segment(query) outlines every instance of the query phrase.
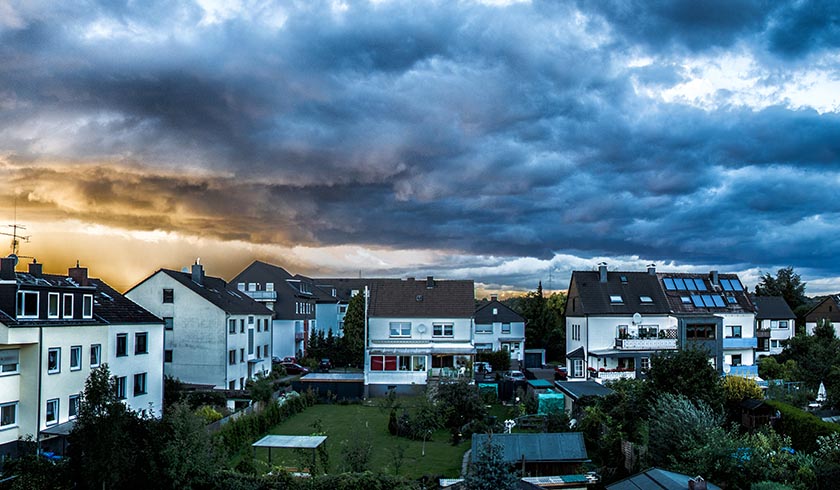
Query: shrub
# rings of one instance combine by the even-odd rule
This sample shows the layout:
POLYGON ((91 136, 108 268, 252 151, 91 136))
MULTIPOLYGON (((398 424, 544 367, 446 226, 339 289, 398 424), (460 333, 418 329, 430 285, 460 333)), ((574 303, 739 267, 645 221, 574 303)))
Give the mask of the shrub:
POLYGON ((782 415, 775 423, 774 427, 777 432, 790 436, 794 448, 800 451, 812 452, 818 449, 818 438, 830 436, 834 433, 840 432, 836 424, 825 422, 814 415, 787 404, 776 401, 765 401, 782 415))
POLYGON ((203 419, 205 425, 210 424, 221 419, 223 417, 221 413, 208 405, 204 405, 195 410, 195 415, 203 419))

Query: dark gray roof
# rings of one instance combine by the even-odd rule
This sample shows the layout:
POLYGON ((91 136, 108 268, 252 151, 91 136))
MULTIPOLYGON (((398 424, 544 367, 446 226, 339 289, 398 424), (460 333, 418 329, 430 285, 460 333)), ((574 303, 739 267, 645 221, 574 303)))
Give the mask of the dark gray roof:
POLYGON ((166 269, 159 270, 168 275, 200 296, 224 311, 233 314, 272 315, 271 311, 261 304, 255 301, 242 292, 227 287, 227 283, 221 278, 204 275, 203 284, 200 285, 192 281, 191 273, 182 272, 166 269))
POLYGON ((607 276, 607 282, 601 283, 598 271, 573 271, 570 288, 577 292, 584 315, 618 314, 631 315, 637 312, 643 315, 648 314, 668 314, 671 309, 656 276, 645 272, 628 272, 608 271, 607 276), (621 296, 622 303, 612 303, 610 296, 621 296), (640 298, 644 296, 651 298, 652 302, 642 302, 640 298))
POLYGON ((603 385, 591 380, 587 380, 585 381, 556 381, 554 386, 556 386, 573 400, 578 400, 587 396, 597 396, 602 397, 613 393, 613 390, 603 385))
POLYGON ((259 261, 255 261, 247 267, 231 280, 228 286, 231 289, 236 289, 237 283, 242 282, 247 283, 251 282, 258 283, 264 286, 267 283, 274 283, 275 291, 279 294, 290 293, 296 296, 315 299, 315 294, 311 291, 314 287, 310 287, 310 292, 300 289, 300 283, 304 282, 311 285, 311 279, 304 276, 293 276, 283 268, 275 265, 259 261))
POLYGON ((335 299, 344 302, 349 302, 352 296, 352 291, 363 291, 366 286, 371 287, 373 283, 383 280, 378 278, 313 278, 313 281, 320 290, 326 292, 330 297, 333 287, 336 291, 335 299))
MULTIPOLYGON (((582 433, 578 432, 569 432, 565 433, 526 433, 496 434, 492 435, 492 441, 502 447, 502 457, 505 462, 517 462, 523 459, 527 462, 584 462, 589 460, 587 454, 582 433)), ((479 448, 487 442, 488 434, 473 434, 471 457, 474 463, 479 455, 479 448)))
MULTIPOLYGON (((682 474, 672 472, 657 468, 652 468, 643 472, 631 476, 627 478, 606 486, 607 490, 685 490, 689 489, 688 482, 692 477, 682 474)), ((720 490, 720 487, 707 482, 707 489, 712 490, 720 490)))
POLYGON ((585 359, 586 355, 585 351, 583 347, 578 347, 578 348, 574 350, 566 355, 567 359, 585 359))
POLYGON ((381 279, 372 284, 369 312, 369 317, 395 317, 418 318, 426 317, 445 318, 472 318, 474 310, 474 284, 472 280, 417 280, 410 279, 381 279))
POLYGON ((476 324, 491 324, 495 322, 509 323, 524 322, 524 318, 509 307, 497 300, 492 300, 475 310, 474 317, 476 324), (497 314, 493 314, 493 308, 497 308, 497 314))
POLYGON ((756 319, 780 319, 782 320, 795 318, 796 316, 782 296, 758 296, 752 295, 751 299, 755 306, 756 310, 756 319))
POLYGON ((725 291, 720 286, 720 280, 741 281, 736 274, 722 273, 718 274, 718 285, 711 284, 710 274, 696 273, 657 273, 661 283, 663 291, 667 298, 671 308, 675 313, 692 314, 702 314, 720 312, 727 312, 732 313, 743 312, 747 313, 754 312, 755 308, 746 289, 742 287, 741 291, 725 291), (667 290, 662 282, 665 278, 676 279, 687 279, 702 280, 707 290, 705 291, 667 290), (684 303, 682 298, 693 293, 698 294, 722 296, 724 307, 696 307, 692 302, 684 303), (736 303, 730 303, 727 297, 735 297, 736 303))

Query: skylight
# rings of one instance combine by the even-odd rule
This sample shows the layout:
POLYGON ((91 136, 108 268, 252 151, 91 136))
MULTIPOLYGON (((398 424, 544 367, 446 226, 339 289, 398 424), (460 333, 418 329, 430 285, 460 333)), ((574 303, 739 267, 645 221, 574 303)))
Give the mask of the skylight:
POLYGON ((653 299, 649 296, 640 296, 640 302, 643 303, 652 303, 653 301, 653 299))
POLYGON ((679 278, 674 278, 674 282, 677 290, 686 290, 686 287, 684 282, 683 279, 679 278))
POLYGON ((731 304, 737 304, 737 298, 736 298, 733 296, 727 296, 727 302, 731 304))
POLYGON ((618 295, 611 295, 610 298, 610 302, 615 304, 616 303, 623 303, 623 301, 622 296, 618 295))
POLYGON ((663 280, 666 290, 675 290, 676 288, 674 282, 672 278, 664 278, 663 280))
POLYGON ((698 278, 694 279, 695 285, 696 285, 698 290, 702 291, 706 291, 708 289, 707 288, 703 279, 696 279, 698 278))
POLYGON ((691 304, 691 298, 687 296, 680 296, 682 303, 687 304, 691 304))

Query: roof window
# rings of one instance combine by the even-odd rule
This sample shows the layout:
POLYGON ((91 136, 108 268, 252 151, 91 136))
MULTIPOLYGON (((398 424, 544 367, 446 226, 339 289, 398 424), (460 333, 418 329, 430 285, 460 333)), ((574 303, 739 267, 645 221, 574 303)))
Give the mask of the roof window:
POLYGON ((652 297, 648 296, 640 296, 640 302, 643 303, 652 303, 653 301, 652 297))
POLYGON ((610 298, 610 302, 613 304, 619 304, 623 303, 623 300, 622 296, 618 295, 611 295, 610 298))

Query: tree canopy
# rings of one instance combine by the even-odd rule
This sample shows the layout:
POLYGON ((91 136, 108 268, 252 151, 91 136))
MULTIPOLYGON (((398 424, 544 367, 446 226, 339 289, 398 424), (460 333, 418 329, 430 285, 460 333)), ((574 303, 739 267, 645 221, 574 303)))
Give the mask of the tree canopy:
POLYGON ((764 273, 755 287, 755 294, 758 296, 782 296, 793 311, 807 302, 805 291, 806 283, 802 282, 799 274, 795 272, 792 266, 778 269, 775 277, 768 273, 764 273))

